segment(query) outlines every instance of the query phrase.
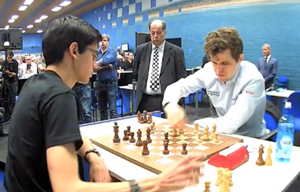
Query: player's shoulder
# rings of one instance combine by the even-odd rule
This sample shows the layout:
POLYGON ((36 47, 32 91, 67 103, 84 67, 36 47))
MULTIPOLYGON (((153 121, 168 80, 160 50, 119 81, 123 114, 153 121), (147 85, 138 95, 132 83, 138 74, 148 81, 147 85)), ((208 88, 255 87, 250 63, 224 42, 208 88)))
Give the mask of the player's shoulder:
POLYGON ((261 74, 258 70, 255 64, 252 63, 248 61, 242 61, 241 64, 241 77, 244 79, 263 79, 262 75, 261 74))
POLYGON ((180 47, 167 41, 165 42, 165 46, 168 46, 177 51, 182 51, 184 50, 180 47))
POLYGON ((151 45, 151 41, 149 42, 147 42, 137 46, 136 51, 141 51, 145 49, 150 43, 151 45))

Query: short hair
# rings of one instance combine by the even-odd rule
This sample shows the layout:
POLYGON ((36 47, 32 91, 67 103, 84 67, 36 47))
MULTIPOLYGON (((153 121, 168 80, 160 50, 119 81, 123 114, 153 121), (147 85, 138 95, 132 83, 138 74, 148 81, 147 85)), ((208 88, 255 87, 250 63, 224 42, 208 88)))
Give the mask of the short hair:
POLYGON ((73 42, 78 42, 78 50, 80 54, 86 51, 86 47, 94 43, 99 43, 102 39, 100 32, 88 23, 77 17, 69 15, 70 16, 65 16, 54 20, 49 24, 43 36, 42 43, 42 50, 45 60, 46 65, 52 65, 62 61, 64 57, 65 52, 73 42))
POLYGON ((102 37, 102 39, 106 38, 109 42, 110 40, 110 36, 106 34, 103 34, 102 37))
POLYGON ((166 24, 163 20, 155 19, 157 20, 153 20, 149 22, 148 27, 150 31, 150 28, 153 22, 156 21, 160 21, 162 26, 162 29, 165 30, 166 30, 166 24))
POLYGON ((237 30, 233 28, 227 28, 223 27, 225 28, 220 28, 215 31, 210 33, 206 36, 205 41, 204 50, 210 61, 212 56, 213 57, 222 52, 228 49, 230 50, 232 58, 233 57, 237 62, 242 52, 243 54, 243 42, 237 30))
POLYGON ((267 47, 269 49, 271 49, 271 46, 268 44, 263 44, 262 48, 267 47))
POLYGON ((13 57, 14 56, 14 52, 12 50, 8 50, 6 55, 9 56, 13 57))

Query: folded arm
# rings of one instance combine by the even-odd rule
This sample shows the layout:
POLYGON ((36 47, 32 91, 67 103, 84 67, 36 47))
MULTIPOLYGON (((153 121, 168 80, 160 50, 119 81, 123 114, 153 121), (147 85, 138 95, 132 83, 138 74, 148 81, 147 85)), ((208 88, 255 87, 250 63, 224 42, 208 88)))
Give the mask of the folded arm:
MULTIPOLYGON (((117 59, 117 54, 116 50, 110 49, 108 49, 106 54, 104 54, 102 58, 98 61, 96 63, 101 65, 102 66, 108 66, 110 64, 117 63, 115 62, 117 59)), ((115 65, 114 67, 116 67, 115 65)))

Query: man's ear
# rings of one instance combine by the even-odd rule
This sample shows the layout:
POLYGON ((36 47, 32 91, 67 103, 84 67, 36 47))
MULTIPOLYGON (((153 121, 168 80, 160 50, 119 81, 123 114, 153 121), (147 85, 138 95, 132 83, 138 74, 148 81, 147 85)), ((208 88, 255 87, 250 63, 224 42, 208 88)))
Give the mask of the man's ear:
POLYGON ((74 42, 70 44, 69 49, 69 53, 71 57, 71 58, 76 59, 77 59, 78 53, 78 46, 77 42, 74 42))
POLYGON ((238 61, 239 62, 243 61, 244 59, 244 54, 240 54, 238 61))

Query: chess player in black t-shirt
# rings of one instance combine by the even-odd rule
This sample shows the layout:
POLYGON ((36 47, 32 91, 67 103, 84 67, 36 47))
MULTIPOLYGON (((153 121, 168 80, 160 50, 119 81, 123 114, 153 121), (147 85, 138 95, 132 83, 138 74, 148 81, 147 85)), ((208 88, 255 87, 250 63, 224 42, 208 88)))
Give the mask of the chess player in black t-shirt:
POLYGON ((180 189, 192 184, 194 182, 192 173, 204 165, 200 162, 204 158, 202 154, 185 158, 173 164, 158 176, 138 181, 114 183, 109 183, 110 177, 107 168, 92 144, 90 140, 80 134, 78 119, 79 105, 71 88, 78 82, 85 84, 89 81, 97 55, 97 46, 101 38, 100 32, 89 24, 74 16, 65 16, 50 23, 43 36, 42 45, 43 52, 47 66, 46 72, 29 78, 24 85, 15 108, 10 125, 10 133, 8 141, 8 155, 5 170, 5 186, 8 192, 48 192, 52 191, 59 192, 99 192, 112 191, 116 192, 145 191, 171 191, 180 189), (83 156, 90 164, 90 178, 94 183, 83 182, 79 179, 76 152, 83 156))

